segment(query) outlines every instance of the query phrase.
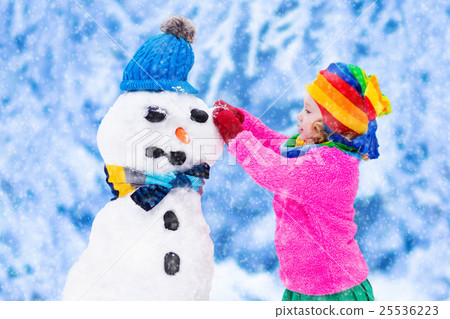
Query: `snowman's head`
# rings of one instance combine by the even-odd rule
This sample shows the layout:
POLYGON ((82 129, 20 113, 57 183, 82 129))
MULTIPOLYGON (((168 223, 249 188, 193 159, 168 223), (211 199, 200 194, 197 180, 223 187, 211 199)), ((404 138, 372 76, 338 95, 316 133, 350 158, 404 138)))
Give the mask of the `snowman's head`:
POLYGON ((108 112, 101 123, 98 132, 97 141, 100 152, 107 165, 116 165, 153 173, 162 174, 176 170, 183 171, 206 161, 211 167, 222 154, 224 144, 217 129, 213 123, 212 110, 200 99, 191 94, 187 94, 167 91, 160 92, 148 91, 130 91, 122 94, 108 112))

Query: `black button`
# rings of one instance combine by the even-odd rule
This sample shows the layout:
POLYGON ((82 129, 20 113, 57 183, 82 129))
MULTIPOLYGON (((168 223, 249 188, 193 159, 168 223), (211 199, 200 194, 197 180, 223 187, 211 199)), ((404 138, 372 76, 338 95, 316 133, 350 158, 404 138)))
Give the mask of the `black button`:
POLYGON ((180 265, 180 258, 176 253, 170 252, 165 255, 164 262, 164 267, 166 274, 171 275, 175 275, 178 271, 179 273, 180 265))
POLYGON ((179 225, 179 222, 176 215, 173 211, 167 211, 164 216, 164 225, 166 229, 174 231, 178 229, 179 225))

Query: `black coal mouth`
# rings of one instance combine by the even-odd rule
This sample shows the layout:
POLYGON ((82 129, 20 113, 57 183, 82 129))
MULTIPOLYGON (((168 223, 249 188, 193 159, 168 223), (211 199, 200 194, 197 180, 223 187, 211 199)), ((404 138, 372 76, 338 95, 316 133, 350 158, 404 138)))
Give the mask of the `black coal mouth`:
POLYGON ((185 152, 181 151, 171 152, 167 154, 168 153, 165 153, 163 149, 156 147, 148 147, 146 150, 146 156, 149 158, 158 158, 162 156, 166 156, 171 164, 174 165, 182 165, 186 160, 186 156, 185 152))
POLYGON ((148 147, 146 150, 146 157, 153 158, 158 158, 162 156, 165 156, 165 151, 157 147, 148 147))
POLYGON ((174 165, 182 165, 186 160, 186 156, 185 152, 181 151, 176 151, 178 152, 170 152, 169 158, 168 158, 170 163, 174 165))

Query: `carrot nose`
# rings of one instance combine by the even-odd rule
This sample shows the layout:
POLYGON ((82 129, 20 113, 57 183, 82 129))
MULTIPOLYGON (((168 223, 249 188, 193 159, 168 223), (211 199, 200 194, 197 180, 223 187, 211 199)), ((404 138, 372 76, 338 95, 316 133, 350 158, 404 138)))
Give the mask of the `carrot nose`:
POLYGON ((189 144, 190 142, 190 138, 186 131, 181 127, 180 127, 176 129, 175 133, 177 137, 181 142, 185 144, 189 144))

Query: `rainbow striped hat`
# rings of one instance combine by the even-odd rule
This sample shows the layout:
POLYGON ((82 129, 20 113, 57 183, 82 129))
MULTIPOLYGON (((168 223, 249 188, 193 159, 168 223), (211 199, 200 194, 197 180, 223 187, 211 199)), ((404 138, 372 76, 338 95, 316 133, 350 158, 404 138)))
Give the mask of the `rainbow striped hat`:
POLYGON ((367 76, 362 69, 354 65, 339 63, 331 63, 327 69, 320 71, 316 79, 313 83, 307 85, 306 89, 319 106, 322 114, 324 124, 336 134, 353 133, 357 136, 361 136, 368 133, 369 126, 369 122, 374 121, 376 117, 389 114, 391 110, 390 102, 387 97, 382 94, 378 82, 376 75, 367 76))

